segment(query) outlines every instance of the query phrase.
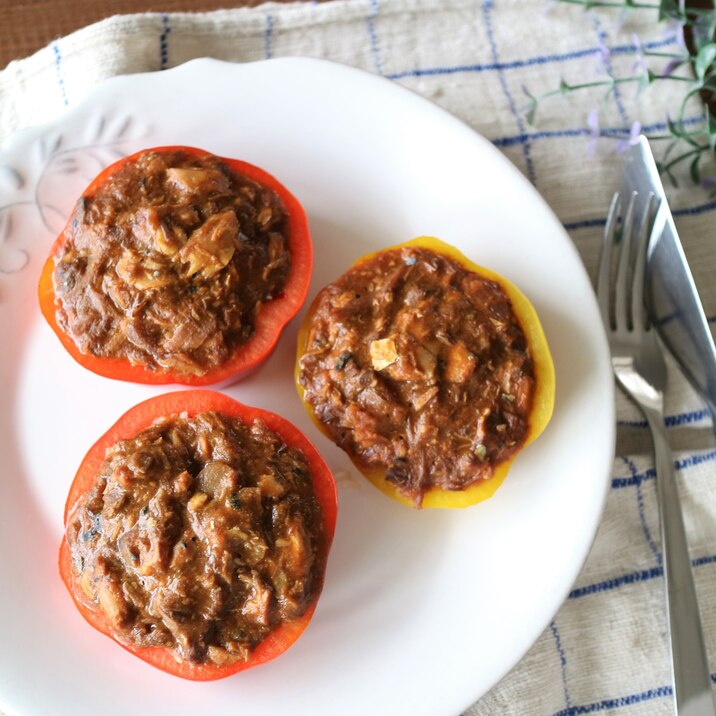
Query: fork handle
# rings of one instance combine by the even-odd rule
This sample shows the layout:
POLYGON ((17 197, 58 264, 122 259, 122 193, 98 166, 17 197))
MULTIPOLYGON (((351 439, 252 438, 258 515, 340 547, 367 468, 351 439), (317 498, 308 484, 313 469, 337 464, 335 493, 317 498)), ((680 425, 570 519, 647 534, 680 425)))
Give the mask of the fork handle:
POLYGON ((663 562, 673 674, 674 692, 677 716, 716 716, 710 675, 681 506, 672 457, 661 412, 648 408, 645 411, 653 438, 655 458, 657 495, 659 508, 663 562))

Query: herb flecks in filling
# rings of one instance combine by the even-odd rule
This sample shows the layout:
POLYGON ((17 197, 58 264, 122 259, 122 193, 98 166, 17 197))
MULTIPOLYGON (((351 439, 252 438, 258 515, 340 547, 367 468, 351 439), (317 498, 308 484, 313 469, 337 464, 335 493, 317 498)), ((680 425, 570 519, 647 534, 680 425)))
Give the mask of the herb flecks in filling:
POLYGON ((286 211, 276 193, 237 173, 217 157, 179 151, 147 152, 119 168, 92 195, 79 200, 66 231, 66 242, 56 261, 54 276, 58 322, 83 354, 124 359, 157 371, 200 376, 223 363, 253 335, 257 315, 264 304, 282 293, 290 270, 286 211))
POLYGON ((302 452, 287 447, 281 438, 259 421, 249 424, 214 413, 203 413, 192 418, 177 416, 159 420, 132 439, 122 440, 109 449, 93 486, 68 516, 67 539, 77 582, 89 606, 102 611, 118 640, 139 647, 165 647, 187 663, 223 665, 242 660, 278 626, 302 615, 315 599, 322 575, 323 517, 313 489, 310 470, 302 452))
POLYGON ((429 489, 462 490, 493 475, 496 465, 510 459, 525 442, 534 391, 534 370, 525 335, 503 288, 497 283, 468 270, 452 259, 424 248, 408 247, 380 253, 356 266, 320 293, 314 305, 304 356, 300 359, 299 378, 306 400, 335 442, 368 469, 385 469, 387 479, 418 506, 429 489))

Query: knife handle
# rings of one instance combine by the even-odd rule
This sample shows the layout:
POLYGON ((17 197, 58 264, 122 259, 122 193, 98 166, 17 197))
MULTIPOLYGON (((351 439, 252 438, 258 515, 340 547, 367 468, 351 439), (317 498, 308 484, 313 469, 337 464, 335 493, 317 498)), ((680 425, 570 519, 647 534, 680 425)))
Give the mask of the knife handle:
POLYGON ((648 408, 645 412, 653 436, 656 471, 656 484, 660 518, 663 565, 673 672, 674 693, 677 716, 716 716, 710 674, 683 517, 672 457, 662 415, 648 408))

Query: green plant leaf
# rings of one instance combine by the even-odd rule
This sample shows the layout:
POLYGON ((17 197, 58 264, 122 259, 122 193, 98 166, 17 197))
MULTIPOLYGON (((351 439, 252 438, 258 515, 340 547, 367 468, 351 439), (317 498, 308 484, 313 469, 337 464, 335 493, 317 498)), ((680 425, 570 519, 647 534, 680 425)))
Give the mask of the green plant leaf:
POLYGON ((525 119, 529 125, 534 125, 537 107, 537 101, 533 98, 530 103, 525 114, 525 119))
POLYGON ((712 152, 716 150, 716 119, 709 109, 706 110, 707 116, 707 130, 709 137, 709 145, 712 152))
POLYGON ((667 164, 667 160, 677 144, 679 140, 675 139, 670 141, 666 149, 663 154, 660 165, 659 173, 661 174, 666 168, 667 164))
POLYGON ((701 47, 694 62, 694 71, 699 80, 703 80, 708 70, 713 64, 716 57, 716 43, 710 42, 701 47))
POLYGON ((671 170, 665 167, 662 167, 662 171, 666 173, 666 174, 669 178, 673 187, 678 189, 679 184, 677 179, 676 177, 671 170))
POLYGON ((670 18, 683 21, 685 19, 677 1, 678 0, 660 0, 659 7, 659 22, 670 18))
POLYGON ((682 131, 679 125, 675 122, 669 117, 667 117, 667 127, 670 133, 673 137, 681 138, 682 134, 682 131))
MULTIPOLYGON (((716 14, 713 8, 709 10, 703 10, 688 23, 692 41, 697 52, 704 46, 712 42, 716 33, 716 14)), ((692 7, 690 11, 694 12, 696 8, 692 7)))
POLYGON ((684 126, 681 117, 675 121, 670 118, 667 118, 667 127, 672 136, 676 138, 676 140, 685 142, 695 148, 700 146, 689 134, 688 130, 684 126))
POLYGON ((690 169, 689 169, 692 180, 695 184, 700 184, 701 179, 700 176, 699 165, 700 155, 696 155, 690 164, 690 169))
POLYGON ((560 82, 559 89, 562 94, 565 95, 569 94, 572 89, 572 87, 563 79, 561 79, 560 82))

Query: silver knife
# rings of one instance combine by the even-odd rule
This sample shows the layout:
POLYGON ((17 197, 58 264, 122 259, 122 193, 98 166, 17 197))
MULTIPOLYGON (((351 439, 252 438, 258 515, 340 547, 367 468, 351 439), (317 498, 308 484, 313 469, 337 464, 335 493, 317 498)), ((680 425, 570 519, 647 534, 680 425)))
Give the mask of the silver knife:
MULTIPOLYGON (((677 360, 687 377, 705 400, 712 414, 716 419, 716 350, 693 279, 683 251, 647 139, 641 136, 639 142, 630 148, 627 156, 623 186, 625 196, 637 191, 642 210, 652 193, 657 197, 658 205, 650 238, 645 281, 645 298, 652 322, 657 328, 664 342, 677 360)), ((667 605, 671 627, 672 671, 676 712, 681 716, 701 716, 715 714, 709 669, 696 594, 691 580, 685 579, 672 581, 667 591, 667 605)), ((681 540, 686 540, 682 527, 681 540)))
POLYGON ((677 232, 648 140, 643 135, 627 153, 623 188, 626 192, 637 191, 644 202, 652 191, 659 202, 651 237, 647 262, 646 295, 647 307, 664 343, 676 359, 687 378, 702 397, 711 413, 716 430, 716 349, 700 299, 677 232))

